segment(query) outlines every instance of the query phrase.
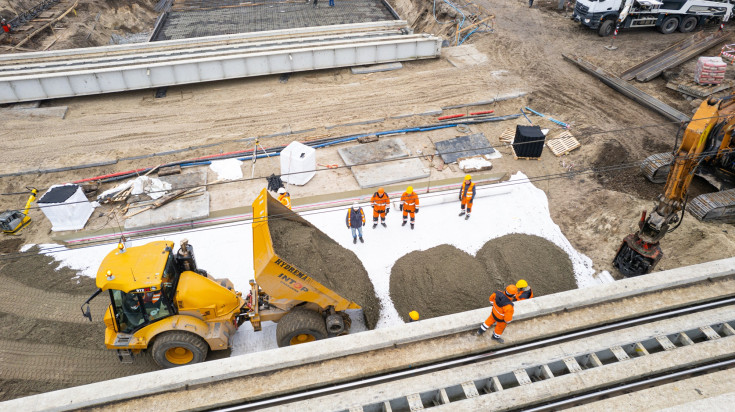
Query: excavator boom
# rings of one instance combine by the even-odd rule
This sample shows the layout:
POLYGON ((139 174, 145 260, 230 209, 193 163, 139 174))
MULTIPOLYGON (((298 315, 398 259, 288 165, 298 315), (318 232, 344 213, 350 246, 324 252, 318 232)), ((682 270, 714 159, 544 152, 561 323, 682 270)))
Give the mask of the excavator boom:
POLYGON ((664 190, 650 213, 643 213, 636 233, 628 235, 621 244, 613 261, 613 265, 625 276, 634 276, 650 273, 663 256, 659 242, 668 232, 675 229, 681 222, 687 202, 687 191, 696 172, 701 165, 731 153, 731 135, 735 120, 734 94, 725 98, 717 100, 711 99, 703 102, 686 128, 681 143, 672 155, 660 154, 649 157, 643 165, 643 171, 653 182, 662 180, 661 169, 669 168, 664 190))

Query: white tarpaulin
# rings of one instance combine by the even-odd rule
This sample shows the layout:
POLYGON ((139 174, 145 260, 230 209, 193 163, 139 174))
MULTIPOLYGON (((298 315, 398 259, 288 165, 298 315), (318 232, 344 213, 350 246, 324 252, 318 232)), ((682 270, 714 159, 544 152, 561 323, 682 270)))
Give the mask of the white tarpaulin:
POLYGON ((280 157, 281 167, 281 181, 296 185, 304 185, 315 175, 316 163, 315 149, 298 142, 294 141, 281 151, 280 157))
POLYGON ((52 224, 52 231, 78 230, 84 228, 88 219, 93 212, 94 208, 87 199, 79 185, 71 184, 66 185, 53 185, 37 202, 41 210, 52 224))

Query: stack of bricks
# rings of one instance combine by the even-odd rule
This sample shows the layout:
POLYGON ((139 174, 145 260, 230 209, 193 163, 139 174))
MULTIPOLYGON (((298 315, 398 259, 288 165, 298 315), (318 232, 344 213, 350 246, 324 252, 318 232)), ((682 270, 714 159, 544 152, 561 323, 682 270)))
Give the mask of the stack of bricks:
POLYGON ((721 84, 724 80, 726 68, 726 64, 721 57, 700 57, 698 60, 695 73, 695 82, 701 85, 706 84, 721 84))

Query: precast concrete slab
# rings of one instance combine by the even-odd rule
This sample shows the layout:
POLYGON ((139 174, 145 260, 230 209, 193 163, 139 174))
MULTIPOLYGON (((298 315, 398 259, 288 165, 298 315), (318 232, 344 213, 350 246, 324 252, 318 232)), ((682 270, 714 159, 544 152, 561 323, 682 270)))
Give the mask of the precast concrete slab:
POLYGON ((494 153, 495 150, 485 136, 481 132, 467 136, 461 136, 456 138, 435 142, 435 146, 438 153, 441 157, 444 163, 454 163, 460 158, 485 155, 494 153))
POLYGON ((381 164, 369 164, 350 167, 353 175, 361 188, 368 188, 384 186, 394 184, 399 182, 412 181, 429 177, 430 173, 429 168, 424 165, 420 159, 416 158, 411 158, 379 163, 381 164))
MULTIPOLYGON (((113 402, 115 407, 132 409, 143 408, 152 404, 164 404, 173 409, 195 409, 239 402, 247 402, 282 393, 354 380, 391 370, 414 367, 441 360, 486 351, 489 347, 503 348, 489 339, 479 340, 469 335, 490 313, 488 308, 430 319, 419 322, 215 361, 71 388, 0 403, 0 409, 17 410, 60 410, 82 408, 113 402)), ((602 285, 545 296, 517 303, 514 321, 505 332, 506 344, 521 344, 567 331, 573 331, 625 319, 631 319, 666 308, 675 308, 713 300, 721 296, 735 295, 735 257, 661 272, 602 285)), ((707 345, 712 342, 703 342, 696 345, 707 345)))
POLYGON ((402 139, 394 138, 383 138, 376 142, 356 145, 351 146, 338 149, 339 154, 346 166, 362 165, 362 164, 402 158, 407 157, 411 154, 402 139))
POLYGON ((241 33, 344 24, 397 20, 397 16, 387 3, 381 0, 335 0, 335 7, 329 7, 326 0, 314 7, 315 0, 286 2, 278 0, 261 0, 256 3, 243 3, 239 0, 233 0, 229 2, 221 2, 214 6, 178 11, 174 10, 164 14, 154 31, 151 41, 192 38, 241 33))

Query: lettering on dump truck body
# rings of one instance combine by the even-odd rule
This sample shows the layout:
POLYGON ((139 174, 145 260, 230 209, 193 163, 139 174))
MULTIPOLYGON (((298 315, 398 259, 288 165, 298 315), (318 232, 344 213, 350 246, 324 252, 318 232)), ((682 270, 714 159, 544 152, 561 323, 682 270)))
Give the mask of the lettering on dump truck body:
POLYGON ((282 273, 278 275, 278 278, 282 280, 285 284, 287 286, 297 291, 302 292, 307 292, 310 290, 297 280, 290 277, 283 273, 282 273))
POLYGON ((278 265, 285 270, 294 275, 305 281, 309 281, 310 279, 307 275, 290 265, 279 258, 274 263, 278 265))

